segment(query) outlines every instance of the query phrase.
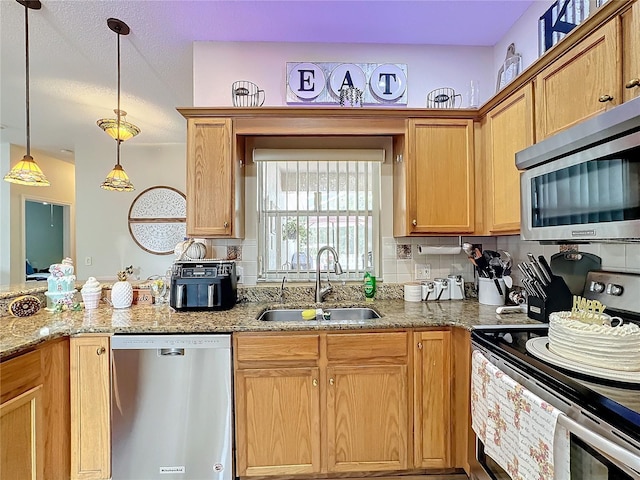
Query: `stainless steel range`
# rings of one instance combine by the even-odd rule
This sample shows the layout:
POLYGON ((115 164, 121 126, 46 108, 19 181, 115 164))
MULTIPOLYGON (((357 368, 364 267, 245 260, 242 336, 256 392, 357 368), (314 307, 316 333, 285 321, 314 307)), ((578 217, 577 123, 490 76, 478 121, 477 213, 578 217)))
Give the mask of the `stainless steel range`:
MULTIPOLYGON (((562 412, 557 421, 570 432, 570 478, 579 480, 640 479, 640 371, 623 373, 590 367, 559 358, 548 350, 546 340, 549 325, 541 323, 533 325, 495 326, 475 329, 472 333, 472 349, 477 350, 501 371, 533 393, 562 412)), ((640 325, 640 275, 614 272, 594 271, 588 274, 583 295, 587 299, 598 300, 607 306, 606 313, 640 325)), ((477 443, 477 458, 484 470, 478 474, 478 478, 506 479, 511 478, 491 457, 485 454, 482 442, 477 443)))

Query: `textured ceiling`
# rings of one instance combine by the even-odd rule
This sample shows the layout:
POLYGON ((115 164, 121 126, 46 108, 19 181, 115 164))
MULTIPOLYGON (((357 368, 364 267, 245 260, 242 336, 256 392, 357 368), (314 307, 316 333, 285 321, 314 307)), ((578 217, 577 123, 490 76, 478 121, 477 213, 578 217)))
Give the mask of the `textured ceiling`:
MULTIPOLYGON (((31 127, 32 147, 73 162, 73 155, 61 154, 61 149, 73 150, 79 138, 91 140, 104 134, 95 125, 96 119, 112 115, 116 96, 116 35, 105 25, 108 17, 120 18, 130 26, 132 34, 121 38, 122 106, 132 113, 126 118, 140 127, 144 133, 134 140, 138 146, 185 142, 185 120, 176 112, 175 107, 192 105, 192 41, 237 41, 470 45, 493 46, 531 4, 531 0, 492 0, 344 1, 306 0, 273 1, 237 0, 190 1, 186 0, 42 0, 42 9, 29 13, 31 84, 31 127)), ((24 61, 24 8, 14 0, 0 0, 0 125, 0 141, 25 145, 24 61)))

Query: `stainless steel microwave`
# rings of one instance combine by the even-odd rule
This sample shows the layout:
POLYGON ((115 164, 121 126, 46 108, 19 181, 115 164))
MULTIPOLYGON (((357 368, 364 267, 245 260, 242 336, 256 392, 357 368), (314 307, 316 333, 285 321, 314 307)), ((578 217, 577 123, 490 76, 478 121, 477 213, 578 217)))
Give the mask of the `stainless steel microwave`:
POLYGON ((611 109, 544 140, 516 154, 516 167, 523 172, 521 176, 521 239, 564 243, 619 241, 624 242, 640 242, 640 97, 611 109))

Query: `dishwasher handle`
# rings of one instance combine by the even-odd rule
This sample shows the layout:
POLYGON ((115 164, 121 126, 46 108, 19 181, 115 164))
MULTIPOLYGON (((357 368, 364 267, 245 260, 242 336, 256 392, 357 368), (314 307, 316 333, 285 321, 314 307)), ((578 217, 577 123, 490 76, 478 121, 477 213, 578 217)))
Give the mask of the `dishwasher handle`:
POLYGON ((184 356, 185 352, 184 348, 162 348, 160 349, 159 350, 159 355, 162 356, 184 356))

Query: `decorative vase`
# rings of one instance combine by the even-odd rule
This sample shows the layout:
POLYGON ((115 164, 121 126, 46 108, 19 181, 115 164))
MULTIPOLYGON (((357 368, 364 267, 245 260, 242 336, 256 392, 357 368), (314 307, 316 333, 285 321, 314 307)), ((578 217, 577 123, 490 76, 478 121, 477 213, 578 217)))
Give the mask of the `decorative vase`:
POLYGON ((114 308, 118 309, 127 308, 131 306, 133 299, 133 287, 129 282, 125 280, 126 281, 119 281, 113 284, 111 291, 111 301, 114 308))

